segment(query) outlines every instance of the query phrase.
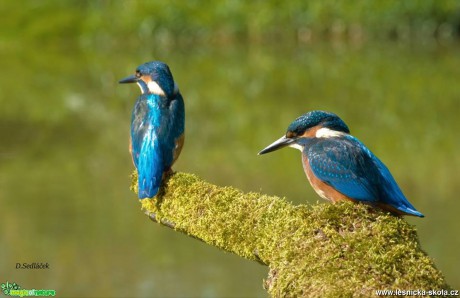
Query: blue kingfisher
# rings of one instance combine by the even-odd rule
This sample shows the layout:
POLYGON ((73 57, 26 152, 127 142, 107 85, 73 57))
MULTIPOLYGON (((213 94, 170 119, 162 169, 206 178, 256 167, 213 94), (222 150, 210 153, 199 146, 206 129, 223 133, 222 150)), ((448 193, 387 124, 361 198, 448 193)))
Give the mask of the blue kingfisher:
POLYGON ((184 141, 184 129, 185 115, 183 98, 169 68, 165 63, 158 61, 143 63, 136 69, 135 74, 119 81, 119 83, 136 83, 140 87, 141 93, 136 102, 132 113, 130 139, 130 151, 133 161, 138 173, 138 195, 139 199, 152 198, 157 194, 163 178, 165 174, 171 171, 171 167, 177 159, 182 149, 184 141))
POLYGON ((295 148, 301 151, 304 171, 311 185, 320 197, 333 202, 348 200, 355 202, 363 202, 389 211, 398 215, 409 215, 424 217, 422 213, 418 212, 406 198, 388 169, 367 147, 356 138, 351 135, 348 126, 335 114, 323 111, 311 111, 295 119, 289 126, 285 135, 261 151, 259 155, 271 152, 287 146, 295 148))

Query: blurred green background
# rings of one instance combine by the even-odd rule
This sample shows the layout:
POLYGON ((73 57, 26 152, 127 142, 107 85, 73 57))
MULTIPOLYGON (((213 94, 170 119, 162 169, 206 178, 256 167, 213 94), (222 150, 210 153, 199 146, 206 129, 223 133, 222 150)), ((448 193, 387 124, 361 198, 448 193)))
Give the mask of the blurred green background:
POLYGON ((268 271, 266 267, 244 260, 152 223, 141 212, 135 195, 129 191, 130 175, 133 167, 128 152, 128 137, 131 108, 140 90, 135 86, 117 85, 118 80, 132 73, 140 63, 161 59, 169 64, 186 102, 186 144, 174 169, 198 174, 210 182, 285 197, 296 204, 322 202, 308 184, 303 172, 298 151, 285 149, 268 156, 256 156, 258 151, 282 135, 290 122, 302 113, 314 109, 330 110, 340 115, 349 125, 353 133, 386 163, 411 202, 427 217, 423 219, 406 218, 418 228, 422 246, 435 261, 453 287, 460 289, 458 217, 460 210, 459 156, 460 66, 460 1, 453 1, 268 1, 3 1, 0 10, 0 208, 0 282, 15 282, 27 289, 55 289, 60 297, 147 297, 266 297, 261 283, 268 271), (15 270, 16 262, 49 262, 50 270, 15 270))

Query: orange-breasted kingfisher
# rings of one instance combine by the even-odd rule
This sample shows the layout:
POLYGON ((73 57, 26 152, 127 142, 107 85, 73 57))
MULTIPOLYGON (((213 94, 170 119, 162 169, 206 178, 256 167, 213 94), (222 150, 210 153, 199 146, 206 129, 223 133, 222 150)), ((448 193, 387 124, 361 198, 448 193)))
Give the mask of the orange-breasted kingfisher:
POLYGON ((285 135, 261 151, 259 155, 271 152, 287 146, 295 148, 301 151, 304 171, 311 185, 319 196, 332 202, 344 200, 350 200, 354 202, 361 202, 387 210, 398 215, 409 215, 424 217, 406 198, 388 169, 367 147, 351 134, 348 127, 343 120, 333 113, 322 111, 311 111, 295 119, 289 126, 285 135))
POLYGON ((158 61, 143 63, 136 69, 135 74, 119 81, 119 83, 136 83, 140 87, 141 93, 136 102, 132 113, 130 137, 130 151, 133 161, 138 173, 138 197, 141 199, 154 197, 158 193, 164 174, 168 173, 181 152, 184 141, 184 133, 185 117, 184 102, 181 94, 169 68, 165 63, 158 61))

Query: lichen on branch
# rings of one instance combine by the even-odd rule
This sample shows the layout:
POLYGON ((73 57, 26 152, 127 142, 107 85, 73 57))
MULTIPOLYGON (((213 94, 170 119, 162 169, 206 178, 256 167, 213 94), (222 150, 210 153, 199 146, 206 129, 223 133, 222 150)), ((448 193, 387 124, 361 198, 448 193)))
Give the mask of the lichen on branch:
MULTIPOLYGON (((421 248, 415 228, 403 219, 382 211, 372 209, 365 205, 352 203, 304 205, 295 206, 284 199, 252 192, 246 193, 232 187, 221 187, 206 182, 194 175, 185 173, 175 173, 166 178, 157 198, 141 200, 142 207, 153 220, 224 250, 269 266, 270 270, 265 286, 270 295, 287 297, 318 296, 334 297, 347 295, 362 296, 375 295, 375 289, 449 289, 441 273, 436 268, 432 260, 421 248)), ((134 192, 137 188, 137 176, 134 172, 131 187, 134 192)))

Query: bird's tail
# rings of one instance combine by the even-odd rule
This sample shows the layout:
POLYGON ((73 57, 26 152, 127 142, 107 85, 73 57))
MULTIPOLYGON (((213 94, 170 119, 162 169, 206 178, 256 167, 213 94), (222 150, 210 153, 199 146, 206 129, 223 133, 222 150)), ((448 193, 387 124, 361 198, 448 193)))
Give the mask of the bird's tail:
POLYGON ((394 207, 398 210, 405 214, 420 217, 424 217, 424 215, 415 209, 415 208, 407 199, 404 195, 399 187, 393 179, 389 179, 388 184, 386 191, 388 192, 388 203, 394 207))
POLYGON ((391 206, 404 214, 411 215, 419 217, 424 217, 424 215, 415 209, 415 208, 406 198, 391 174, 388 169, 381 161, 376 158, 378 161, 378 167, 379 167, 383 177, 383 180, 381 186, 386 198, 385 204, 389 204, 391 206))
POLYGON ((161 158, 161 153, 154 150, 152 150, 146 154, 142 154, 142 158, 140 158, 137 166, 138 172, 138 197, 141 199, 154 197, 158 192, 161 184, 164 167, 163 162, 161 158))
POLYGON ((411 208, 407 206, 401 206, 397 208, 397 209, 403 212, 408 215, 411 215, 419 217, 426 217, 423 214, 413 208, 413 207, 411 208))
POLYGON ((155 196, 158 192, 160 186, 160 182, 157 181, 156 177, 146 177, 143 175, 139 175, 139 179, 138 183, 139 187, 138 190, 138 196, 140 199, 151 198, 155 196))

